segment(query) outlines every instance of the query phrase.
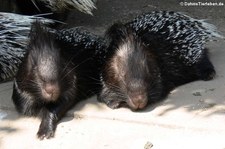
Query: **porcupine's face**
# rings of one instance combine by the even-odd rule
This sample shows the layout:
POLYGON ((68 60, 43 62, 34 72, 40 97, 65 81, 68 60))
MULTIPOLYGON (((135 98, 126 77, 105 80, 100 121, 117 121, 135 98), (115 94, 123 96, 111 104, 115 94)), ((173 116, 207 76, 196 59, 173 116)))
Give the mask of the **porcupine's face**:
POLYGON ((120 45, 110 60, 105 70, 104 84, 110 88, 111 92, 115 97, 114 98, 118 101, 120 105, 125 104, 134 110, 142 109, 146 107, 148 103, 150 103, 158 97, 159 92, 157 87, 159 83, 154 79, 158 79, 158 69, 154 60, 154 58, 147 50, 143 45, 136 41, 135 42, 133 38, 129 38, 120 45))
MULTIPOLYGON (((33 89, 30 93, 34 93, 36 97, 48 102, 49 101, 55 101, 58 99, 61 92, 61 88, 60 75, 60 70, 62 70, 61 61, 59 50, 61 50, 52 45, 50 46, 48 45, 49 43, 45 44, 47 45, 38 46, 30 46, 30 52, 28 56, 28 61, 29 66, 28 69, 30 72, 30 83, 32 83, 32 87, 33 89)), ((45 43, 40 43, 43 44, 45 43)))
MULTIPOLYGON (((61 91, 61 87, 60 89, 61 84, 59 80, 60 80, 60 72, 58 71, 62 70, 60 64, 60 58, 59 53, 55 51, 55 53, 52 52, 52 51, 48 53, 50 54, 44 54, 38 58, 36 70, 36 77, 38 85, 40 86, 41 92, 43 99, 47 100, 48 101, 54 101, 58 99, 61 91)), ((57 50, 59 50, 58 48, 57 50)))
POLYGON ((30 41, 28 45, 27 54, 24 59, 21 65, 16 78, 16 86, 24 98, 38 102, 42 103, 49 102, 55 102, 59 100, 63 97, 62 99, 70 99, 76 97, 76 78, 74 66, 70 59, 71 55, 68 56, 63 53, 60 46, 59 48, 58 42, 55 41, 55 37, 50 33, 47 30, 43 29, 40 23, 33 23, 30 36, 30 41))

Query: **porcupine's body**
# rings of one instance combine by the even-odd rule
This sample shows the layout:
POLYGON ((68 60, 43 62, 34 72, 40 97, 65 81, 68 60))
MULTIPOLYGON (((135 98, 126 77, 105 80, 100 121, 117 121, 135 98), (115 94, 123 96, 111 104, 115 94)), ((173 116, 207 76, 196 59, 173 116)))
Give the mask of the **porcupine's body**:
POLYGON ((41 24, 35 23, 31 32, 31 39, 25 56, 20 66, 14 82, 14 85, 12 98, 18 112, 23 115, 30 116, 41 116, 41 123, 37 135, 39 139, 49 138, 53 137, 58 122, 75 103, 92 95, 98 91, 99 81, 99 72, 101 64, 101 61, 96 61, 95 56, 98 52, 105 48, 101 41, 102 39, 86 31, 83 31, 77 28, 61 30, 59 31, 51 30, 51 32, 47 29, 41 27, 41 24))
POLYGON ((93 34, 89 32, 82 28, 71 28, 69 29, 63 29, 58 32, 55 32, 57 41, 60 43, 67 52, 74 56, 74 61, 77 63, 81 63, 82 67, 78 67, 77 69, 80 73, 78 74, 80 79, 81 91, 87 95, 88 94, 92 95, 98 92, 100 87, 99 84, 100 72, 104 63, 105 63, 107 42, 101 37, 93 34), (80 49, 80 52, 75 51, 74 48, 76 49, 80 49), (89 92, 88 89, 92 89, 89 92))
MULTIPOLYGON (((170 54, 179 57, 185 65, 189 65, 190 66, 196 63, 200 60, 202 55, 204 55, 205 51, 204 44, 208 41, 214 37, 225 38, 216 32, 216 27, 202 20, 195 19, 181 13, 170 11, 152 11, 154 12, 144 14, 137 17, 131 21, 125 24, 132 29, 147 45, 151 44, 148 40, 154 37, 156 39, 158 38, 172 45, 174 50, 171 49, 170 54), (148 38, 148 36, 149 35, 152 37, 148 38)), ((160 42, 158 45, 160 46, 160 42)))
POLYGON ((208 51, 205 46, 205 43, 211 40, 216 37, 219 38, 225 38, 217 32, 216 27, 202 20, 195 19, 181 13, 174 12, 170 11, 155 11, 137 17, 131 21, 125 24, 126 26, 131 28, 137 35, 146 45, 151 47, 159 57, 163 73, 167 76, 169 82, 175 82, 170 86, 177 86, 191 81, 200 79, 204 80, 208 80, 212 79, 215 74, 207 75, 211 73, 207 71, 207 65, 209 68, 213 67, 208 60, 208 51), (194 75, 198 73, 204 75, 203 78, 199 78, 194 75), (193 67, 196 67, 198 71, 194 72, 191 71, 193 67), (167 61, 163 61, 164 58, 167 61), (181 64, 179 67, 179 62, 181 64))
POLYGON ((208 53, 204 45, 211 37, 223 37, 218 34, 213 26, 201 20, 197 20, 185 15, 178 13, 160 11, 142 15, 124 25, 119 25, 115 24, 109 29, 108 34, 110 40, 109 51, 113 51, 111 55, 107 58, 105 67, 101 75, 102 80, 102 89, 98 97, 100 100, 105 102, 110 108, 117 108, 125 104, 134 110, 145 108, 147 104, 156 102, 164 98, 171 90, 180 85, 197 80, 211 80, 215 75, 215 71, 213 66, 208 57, 208 53))

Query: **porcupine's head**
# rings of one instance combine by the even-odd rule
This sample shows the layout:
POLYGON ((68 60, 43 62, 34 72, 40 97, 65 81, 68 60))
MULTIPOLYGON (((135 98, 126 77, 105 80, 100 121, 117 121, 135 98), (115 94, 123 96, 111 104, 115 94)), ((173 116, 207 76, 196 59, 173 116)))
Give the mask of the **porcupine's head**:
POLYGON ((116 108, 124 104, 128 106, 133 110, 142 109, 146 107, 148 103, 154 102, 160 98, 161 94, 162 85, 161 84, 161 77, 158 66, 153 53, 128 29, 124 26, 120 24, 114 24, 108 31, 108 35, 110 42, 108 50, 110 55, 102 74, 103 88, 100 97, 100 99, 105 101, 112 108, 116 108))
POLYGON ((70 70, 70 64, 61 53, 60 47, 58 45, 55 40, 55 37, 44 28, 41 23, 35 22, 32 26, 30 37, 30 41, 28 47, 28 51, 26 56, 17 75, 16 81, 20 88, 21 89, 31 95, 36 99, 39 99, 45 102, 56 102, 63 93, 68 90, 74 90, 70 93, 75 95, 75 90, 72 84, 76 83, 75 82, 75 76, 72 72, 73 69, 70 70), (68 89, 71 87, 73 89, 68 89))

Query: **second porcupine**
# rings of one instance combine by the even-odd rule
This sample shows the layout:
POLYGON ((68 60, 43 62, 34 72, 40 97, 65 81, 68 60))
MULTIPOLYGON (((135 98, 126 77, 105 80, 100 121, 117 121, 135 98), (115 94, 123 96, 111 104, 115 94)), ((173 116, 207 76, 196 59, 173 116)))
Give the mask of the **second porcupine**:
POLYGON ((110 108, 117 108, 125 104, 133 110, 141 109, 145 108, 148 104, 153 103, 165 98, 171 90, 180 85, 197 80, 211 80, 215 75, 215 71, 213 65, 209 60, 207 51, 203 44, 213 37, 223 37, 217 33, 213 26, 201 20, 196 20, 184 14, 172 12, 160 11, 142 15, 124 25, 122 24, 115 24, 109 29, 107 34, 110 42, 108 50, 111 55, 107 58, 105 67, 102 72, 101 76, 102 82, 102 89, 98 96, 98 100, 105 102, 110 108))

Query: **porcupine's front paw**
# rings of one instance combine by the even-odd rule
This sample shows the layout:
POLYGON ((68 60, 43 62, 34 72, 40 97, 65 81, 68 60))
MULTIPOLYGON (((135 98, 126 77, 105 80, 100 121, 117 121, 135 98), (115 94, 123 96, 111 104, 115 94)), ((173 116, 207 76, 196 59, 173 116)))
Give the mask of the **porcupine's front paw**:
POLYGON ((52 119, 46 119, 48 120, 44 119, 46 120, 42 120, 41 125, 40 123, 39 129, 37 133, 37 137, 41 140, 46 139, 44 138, 49 139, 53 137, 54 137, 55 130, 56 128, 56 124, 55 124, 50 120, 52 119))
POLYGON ((114 96, 109 93, 111 92, 105 92, 105 90, 102 90, 100 94, 97 95, 98 102, 99 101, 105 103, 108 107, 112 109, 116 109, 120 107, 121 107, 121 101, 117 100, 115 96, 114 98, 114 96))
POLYGON ((106 101, 106 105, 110 108, 112 109, 116 109, 120 107, 120 103, 118 101, 112 100, 108 100, 110 101, 106 101))
POLYGON ((53 137, 54 137, 55 132, 55 128, 52 126, 50 125, 52 124, 45 123, 41 123, 41 124, 37 133, 37 137, 41 140, 46 139, 44 138, 49 139, 53 137))

